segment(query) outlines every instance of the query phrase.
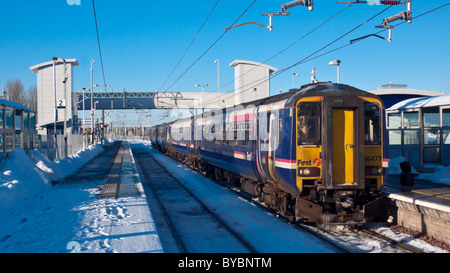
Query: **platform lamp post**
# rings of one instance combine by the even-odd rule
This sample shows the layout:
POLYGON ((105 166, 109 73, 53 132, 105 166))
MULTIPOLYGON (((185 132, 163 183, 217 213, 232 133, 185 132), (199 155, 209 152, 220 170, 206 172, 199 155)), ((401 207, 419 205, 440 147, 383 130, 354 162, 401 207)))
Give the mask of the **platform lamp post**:
POLYGON ((82 103, 83 107, 83 149, 87 148, 86 147, 86 137, 85 139, 86 134, 85 129, 86 131, 85 124, 85 91, 88 91, 89 93, 90 89, 88 88, 84 88, 82 89, 83 91, 83 100, 82 98, 83 104, 82 103))
POLYGON ((196 84, 195 87, 202 87, 202 101, 201 103, 202 113, 204 112, 203 105, 203 101, 204 97, 203 99, 204 92, 204 88, 207 87, 211 87, 211 85, 209 84, 204 85, 196 84))
POLYGON ((220 87, 220 74, 219 63, 219 59, 217 59, 213 62, 216 64, 217 64, 217 76, 218 88, 218 92, 217 103, 218 103, 217 107, 218 109, 220 108, 219 103, 220 87))
MULTIPOLYGON (((94 113, 93 111, 94 115, 94 132, 98 131, 97 128, 96 116, 95 115, 96 110, 96 106, 99 101, 95 101, 94 104, 94 113)), ((97 141, 98 136, 99 135, 94 133, 93 135, 97 135, 96 140, 97 141)))
POLYGON ((298 77, 300 75, 297 73, 293 73, 293 89, 295 89, 295 77, 298 77))
POLYGON ((95 64, 95 60, 93 59, 91 59, 90 64, 90 71, 91 89, 91 109, 90 107, 91 113, 91 139, 93 142, 93 130, 94 132, 93 123, 94 123, 93 116, 93 64, 95 64))
POLYGON ((341 61, 339 60, 334 60, 330 62, 329 63, 330 66, 336 65, 337 67, 337 82, 339 85, 340 81, 340 67, 341 61))

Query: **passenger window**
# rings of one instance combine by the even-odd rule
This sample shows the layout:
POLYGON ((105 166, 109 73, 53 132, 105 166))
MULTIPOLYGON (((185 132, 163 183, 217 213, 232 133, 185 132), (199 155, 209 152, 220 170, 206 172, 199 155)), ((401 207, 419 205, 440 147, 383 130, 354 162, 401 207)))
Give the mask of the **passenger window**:
POLYGON ((0 109, 0 128, 1 130, 4 126, 4 109, 0 109))
POLYGON ((320 145, 320 107, 319 103, 313 102, 306 102, 304 103, 299 103, 297 111, 298 113, 297 121, 298 137, 298 145, 320 145))
POLYGON ((14 111, 11 109, 7 109, 5 110, 6 114, 6 128, 13 128, 14 120, 14 111))
POLYGON ((242 145, 245 146, 250 146, 251 142, 250 141, 251 125, 251 121, 246 121, 241 124, 241 130, 245 131, 244 132, 244 138, 242 142, 242 145))
POLYGON ((401 127, 401 113, 389 113, 388 116, 388 123, 387 127, 392 128, 397 128, 401 127))
POLYGON ((364 121, 365 143, 367 145, 381 145, 381 111, 379 105, 374 103, 364 103, 364 121))
POLYGON ((402 144, 401 135, 401 130, 389 130, 389 145, 400 145, 402 144))
POLYGON ((419 117, 418 112, 405 112, 404 115, 403 122, 403 126, 406 127, 415 127, 419 126, 419 117))
POLYGON ((403 144, 406 145, 419 145, 419 130, 404 130, 403 140, 403 144))

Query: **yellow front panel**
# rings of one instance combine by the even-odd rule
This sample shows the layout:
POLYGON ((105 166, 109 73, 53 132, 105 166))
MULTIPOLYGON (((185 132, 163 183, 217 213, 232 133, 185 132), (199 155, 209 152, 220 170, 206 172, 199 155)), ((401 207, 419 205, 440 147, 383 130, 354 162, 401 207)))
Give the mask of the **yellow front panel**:
MULTIPOLYGON (((371 167, 376 166, 374 167, 382 168, 383 156, 382 146, 366 146, 365 148, 364 159, 366 168, 367 167, 371 167)), ((366 178, 372 178, 372 179, 376 178, 377 180, 377 190, 381 190, 381 188, 383 184, 383 176, 381 175, 375 175, 367 174, 366 172, 366 178)))
POLYGON ((354 110, 348 109, 333 109, 333 160, 332 164, 333 168, 333 184, 353 184, 354 182, 354 110))
MULTIPOLYGON (((310 180, 313 179, 320 179, 322 175, 322 160, 320 154, 322 151, 322 146, 313 147, 316 145, 312 145, 312 147, 306 146, 299 146, 298 142, 296 146, 297 154, 297 168, 308 167, 315 167, 320 169, 320 176, 314 177, 303 177, 299 176, 297 170, 297 179, 296 183, 299 190, 301 193, 303 190, 303 180, 306 179, 310 180)), ((319 102, 324 98, 321 96, 314 96, 312 97, 305 97, 301 99, 297 102, 296 110, 300 102, 305 102, 312 101, 319 102)), ((298 141, 298 128, 296 128, 296 138, 298 141)), ((298 125, 297 115, 296 113, 296 125, 298 125)))
POLYGON ((303 179, 309 179, 307 180, 316 179, 320 179, 322 174, 322 160, 320 157, 321 150, 322 150, 321 146, 317 147, 305 147, 297 146, 297 168, 311 167, 320 168, 320 176, 301 177, 297 175, 297 186, 301 192, 303 189, 303 179))

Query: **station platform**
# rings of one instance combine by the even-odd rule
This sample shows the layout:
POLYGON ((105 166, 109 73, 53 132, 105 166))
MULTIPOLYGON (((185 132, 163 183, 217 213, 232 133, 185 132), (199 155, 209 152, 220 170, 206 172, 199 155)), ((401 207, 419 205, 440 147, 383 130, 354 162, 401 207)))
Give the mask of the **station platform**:
POLYGON ((78 252, 87 253, 160 253, 164 252, 154 220, 152 213, 149 208, 146 196, 144 192, 129 143, 125 141, 117 141, 110 145, 105 145, 103 152, 83 167, 74 175, 58 182, 59 186, 64 189, 68 188, 83 189, 93 193, 83 199, 81 220, 75 226, 79 225, 77 234, 73 240, 78 246, 78 252))
POLYGON ((428 181, 415 178, 413 186, 404 186, 400 184, 400 175, 389 175, 384 187, 383 191, 392 202, 394 209, 391 209, 390 214, 394 219, 392 220, 399 225, 419 231, 427 235, 446 242, 450 244, 450 186, 442 184, 435 183, 428 181))

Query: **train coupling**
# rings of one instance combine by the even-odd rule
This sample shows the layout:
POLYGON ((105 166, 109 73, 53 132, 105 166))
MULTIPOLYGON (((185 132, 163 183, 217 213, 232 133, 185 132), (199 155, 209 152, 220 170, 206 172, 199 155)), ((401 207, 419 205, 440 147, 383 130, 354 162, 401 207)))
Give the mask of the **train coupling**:
MULTIPOLYGON (((324 213, 322 205, 312 202, 303 198, 298 197, 296 203, 297 201, 295 212, 297 219, 302 219, 306 218, 310 222, 312 222, 318 225, 331 225, 335 224, 340 225, 360 225, 365 223, 365 216, 363 211, 355 211, 349 212, 345 210, 335 213, 324 213)), ((348 199, 346 203, 349 201, 348 199)))

